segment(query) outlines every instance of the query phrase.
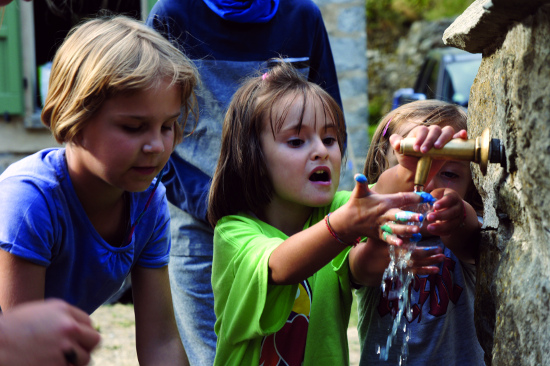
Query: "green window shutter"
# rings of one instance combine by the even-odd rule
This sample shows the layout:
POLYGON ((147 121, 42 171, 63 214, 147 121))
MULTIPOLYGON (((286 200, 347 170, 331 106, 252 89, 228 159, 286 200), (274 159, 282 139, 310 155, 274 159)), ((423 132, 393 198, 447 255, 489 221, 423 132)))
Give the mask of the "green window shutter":
POLYGON ((22 115, 24 111, 24 98, 22 68, 23 61, 21 56, 20 29, 20 19, 18 2, 14 2, 6 6, 3 24, 0 30, 0 115, 7 113, 11 115, 22 115))
POLYGON ((147 0, 148 9, 147 10, 147 14, 149 14, 152 8, 155 4, 158 1, 156 0, 147 0))

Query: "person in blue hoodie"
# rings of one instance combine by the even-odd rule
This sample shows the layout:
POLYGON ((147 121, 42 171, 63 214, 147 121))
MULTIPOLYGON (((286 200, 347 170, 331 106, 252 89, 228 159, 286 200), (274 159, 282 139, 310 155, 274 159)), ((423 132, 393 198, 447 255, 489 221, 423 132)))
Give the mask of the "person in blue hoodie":
POLYGON ((171 207, 172 227, 172 246, 169 270, 174 306, 181 337, 191 365, 213 365, 216 345, 214 305, 211 281, 213 242, 213 230, 206 218, 208 193, 220 150, 223 118, 231 98, 245 77, 270 68, 271 59, 280 58, 290 62, 312 81, 320 85, 342 106, 335 67, 327 33, 319 8, 310 0, 247 0, 243 1, 225 0, 159 0, 152 9, 146 23, 159 31, 180 48, 197 65, 203 84, 198 96, 200 105, 199 120, 194 131, 186 130, 185 143, 177 145, 166 168, 163 181, 171 207))

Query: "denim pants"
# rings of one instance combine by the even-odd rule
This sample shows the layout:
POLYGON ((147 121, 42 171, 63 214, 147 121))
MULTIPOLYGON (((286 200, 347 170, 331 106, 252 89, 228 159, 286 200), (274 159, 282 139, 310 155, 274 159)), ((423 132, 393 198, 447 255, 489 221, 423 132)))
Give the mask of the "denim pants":
POLYGON ((189 256, 171 255, 169 265, 169 271, 171 290, 178 329, 191 366, 213 366, 217 338, 214 330, 214 325, 216 318, 214 312, 214 298, 211 284, 212 262, 212 256, 189 256))

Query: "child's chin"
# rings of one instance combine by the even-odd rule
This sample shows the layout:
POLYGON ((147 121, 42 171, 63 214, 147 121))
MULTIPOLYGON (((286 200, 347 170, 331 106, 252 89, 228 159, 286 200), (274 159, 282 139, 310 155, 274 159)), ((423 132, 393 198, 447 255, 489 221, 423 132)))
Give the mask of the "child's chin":
POLYGON ((145 191, 151 186, 152 180, 147 183, 145 182, 140 183, 142 184, 135 184, 130 187, 126 187, 125 191, 131 192, 134 193, 144 192, 145 191))
POLYGON ((329 198, 316 200, 310 203, 310 207, 317 208, 327 206, 331 204, 334 198, 334 195, 333 195, 329 198))

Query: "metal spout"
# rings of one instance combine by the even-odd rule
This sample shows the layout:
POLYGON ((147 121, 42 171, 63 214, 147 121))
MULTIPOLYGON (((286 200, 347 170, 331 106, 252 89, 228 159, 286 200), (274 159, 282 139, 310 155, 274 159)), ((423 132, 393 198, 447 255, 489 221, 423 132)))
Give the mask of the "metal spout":
POLYGON ((416 138, 406 138, 401 141, 400 147, 400 151, 403 155, 420 157, 417 166, 414 182, 415 186, 424 186, 431 167, 432 159, 445 160, 455 160, 470 161, 479 164, 482 174, 486 175, 488 163, 499 163, 503 168, 506 162, 504 148, 499 139, 490 139, 490 129, 485 129, 480 137, 473 139, 466 140, 460 139, 454 139, 448 142, 443 148, 439 149, 432 148, 425 154, 413 150, 413 145, 416 138))

